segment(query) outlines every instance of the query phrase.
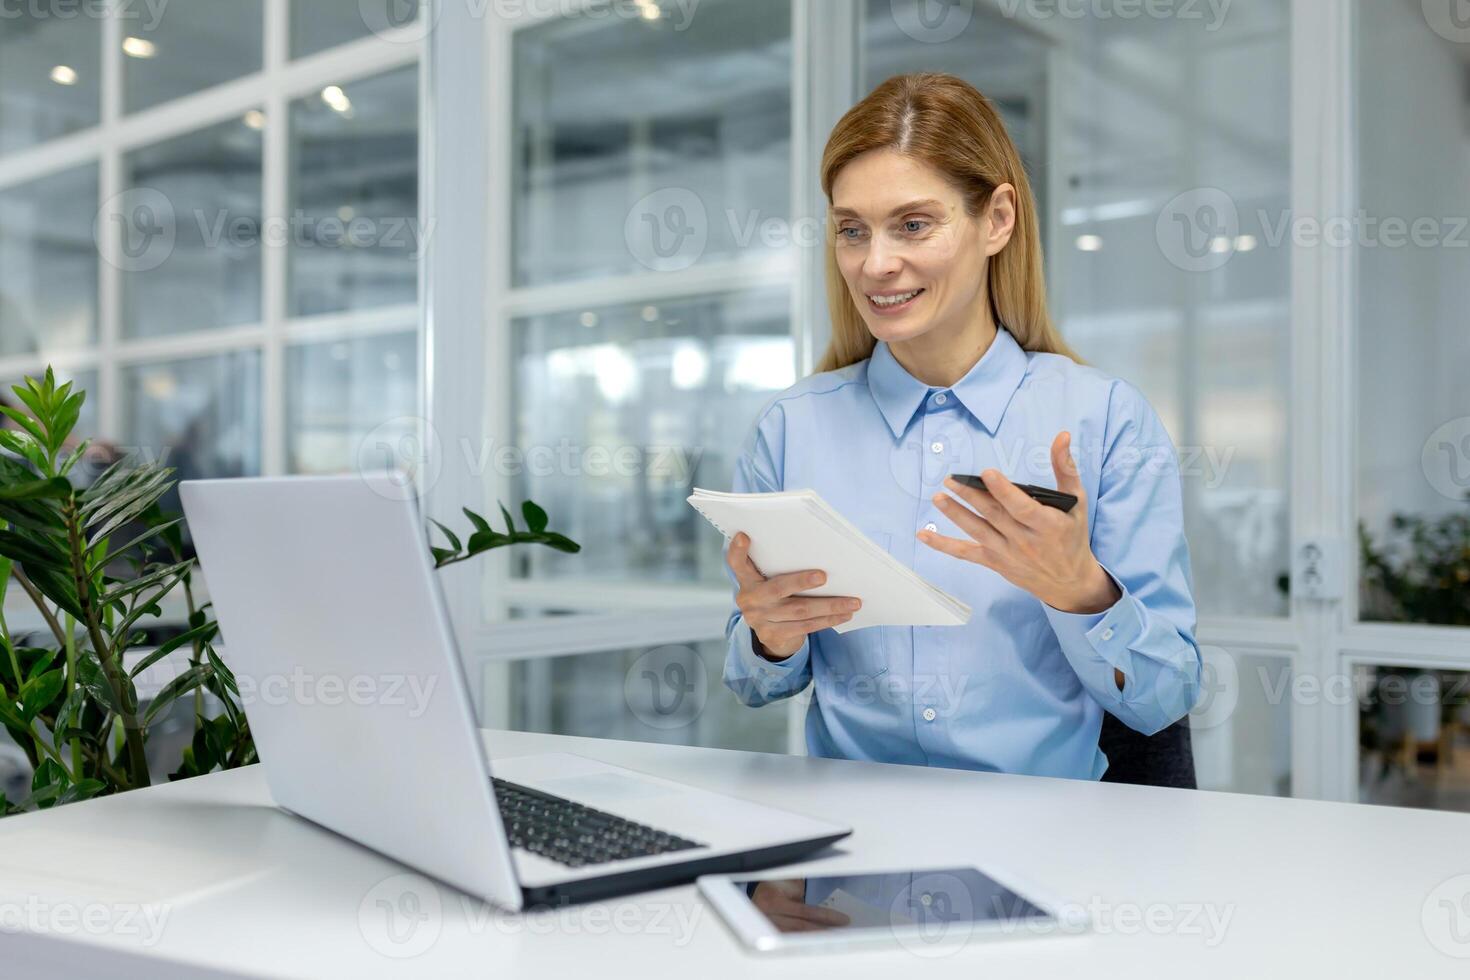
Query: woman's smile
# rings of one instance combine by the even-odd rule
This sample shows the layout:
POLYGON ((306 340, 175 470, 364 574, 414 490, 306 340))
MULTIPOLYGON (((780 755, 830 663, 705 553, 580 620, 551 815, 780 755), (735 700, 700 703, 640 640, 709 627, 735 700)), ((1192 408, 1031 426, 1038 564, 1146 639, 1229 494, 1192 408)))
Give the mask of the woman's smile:
POLYGON ((870 312, 876 315, 889 317, 902 315, 913 307, 926 290, 922 287, 905 291, 887 290, 866 293, 870 312))

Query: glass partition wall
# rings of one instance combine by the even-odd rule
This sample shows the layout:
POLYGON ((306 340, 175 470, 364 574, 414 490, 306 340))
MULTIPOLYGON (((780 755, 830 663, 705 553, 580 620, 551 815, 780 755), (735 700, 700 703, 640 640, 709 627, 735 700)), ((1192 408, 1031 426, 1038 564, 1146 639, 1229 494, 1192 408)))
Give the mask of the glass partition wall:
POLYGON ((1201 784, 1282 795, 1292 791, 1293 705, 1279 692, 1294 663, 1289 613, 1291 248, 1268 238, 1262 222, 1291 202, 1291 2, 1239 1, 1219 20, 1180 16, 1119 19, 1026 4, 706 0, 693 9, 652 1, 631 5, 582 4, 553 15, 491 18, 491 42, 511 54, 492 79, 512 111, 492 124, 506 163, 491 196, 510 222, 492 229, 488 378, 483 412, 507 452, 486 476, 492 495, 537 498, 561 529, 586 545, 581 555, 525 554, 487 567, 483 614, 515 620, 517 638, 539 617, 561 639, 516 667, 492 716, 512 727, 761 748, 779 723, 796 751, 804 702, 727 712, 718 656, 731 595, 718 537, 683 500, 694 486, 727 489, 734 455, 762 405, 809 369, 824 340, 816 159, 836 116, 884 78, 904 71, 946 70, 968 79, 996 103, 1025 159, 1041 209, 1053 308, 1062 330, 1088 360, 1139 385, 1159 410, 1181 451, 1198 599, 1207 624, 1214 707, 1195 718, 1201 784), (682 726, 663 726, 638 691, 664 682, 669 704, 693 697, 705 707, 682 726), (676 643, 639 643, 648 623, 677 609, 686 628, 676 643), (1203 221, 1218 195, 1234 209, 1226 226, 1203 221), (669 675, 634 666, 656 650, 669 675))
POLYGON ((491 662, 507 647, 517 664, 488 686, 491 722, 542 730, 765 749, 784 727, 787 750, 800 751, 804 700, 736 711, 718 677, 729 598, 718 541, 681 502, 690 486, 727 487, 729 463, 765 398, 809 371, 825 340, 816 166, 827 130, 844 109, 894 72, 954 71, 992 97, 1023 154, 1041 210, 1051 304, 1062 331, 1087 360, 1138 385, 1159 411, 1179 450, 1205 669, 1204 695, 1191 716, 1197 773, 1204 788, 1468 810, 1470 627, 1470 427, 1462 377, 1470 360, 1463 300, 1470 35, 1449 4, 1244 0, 1222 7, 1011 4, 962 0, 703 2, 694 10, 652 0, 628 6, 590 4, 488 23, 489 43, 507 54, 493 81, 511 110, 491 125, 505 165, 491 193, 510 225, 492 229, 486 399, 473 404, 511 454, 485 478, 491 495, 544 497, 559 520, 590 544, 585 556, 532 555, 488 567, 475 612, 491 624, 480 652, 491 662))

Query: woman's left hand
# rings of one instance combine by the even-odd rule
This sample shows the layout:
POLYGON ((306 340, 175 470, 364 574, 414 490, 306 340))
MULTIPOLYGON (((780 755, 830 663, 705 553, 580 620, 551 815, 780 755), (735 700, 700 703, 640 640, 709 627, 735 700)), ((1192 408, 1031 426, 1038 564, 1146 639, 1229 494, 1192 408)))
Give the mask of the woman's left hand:
POLYGON ((991 568, 1008 581, 1056 609, 1071 613, 1097 613, 1109 609, 1122 596, 1117 586, 1091 552, 1086 494, 1070 451, 1070 433, 1061 432, 1052 445, 1051 456, 1058 490, 1077 496, 1079 504, 1066 513, 1033 500, 996 469, 987 469, 981 475, 989 492, 968 487, 947 476, 944 486, 970 506, 966 507, 943 491, 932 498, 940 510, 971 539, 966 541, 921 529, 916 536, 925 544, 944 553, 991 568))

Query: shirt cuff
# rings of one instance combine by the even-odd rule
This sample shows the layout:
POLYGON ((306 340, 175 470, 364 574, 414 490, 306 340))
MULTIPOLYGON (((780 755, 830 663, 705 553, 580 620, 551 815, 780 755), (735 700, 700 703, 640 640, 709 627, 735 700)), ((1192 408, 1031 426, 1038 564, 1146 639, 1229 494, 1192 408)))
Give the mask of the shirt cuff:
POLYGON ((801 647, 793 654, 783 660, 775 661, 765 658, 755 651, 755 640, 752 628, 742 621, 736 630, 736 641, 739 646, 739 657, 746 665, 751 674, 776 680, 785 678, 789 674, 800 671, 807 664, 810 654, 810 637, 804 639, 801 647))
MULTIPOLYGON (((1124 674, 1125 684, 1119 694, 1125 702, 1132 693, 1133 683, 1130 648, 1142 633, 1143 625, 1134 599, 1126 587, 1103 565, 1104 570, 1118 587, 1121 596, 1110 608, 1101 612, 1088 614, 1068 613, 1043 603, 1046 614, 1065 651, 1091 651, 1108 665, 1124 674)), ((1108 683, 1116 689, 1116 685, 1109 676, 1108 683)))

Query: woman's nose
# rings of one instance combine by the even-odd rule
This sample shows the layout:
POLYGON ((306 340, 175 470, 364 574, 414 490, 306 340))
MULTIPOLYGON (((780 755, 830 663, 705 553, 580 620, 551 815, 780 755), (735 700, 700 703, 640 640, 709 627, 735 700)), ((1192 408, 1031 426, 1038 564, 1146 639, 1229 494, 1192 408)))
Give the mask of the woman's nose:
POLYGON ((886 242, 875 236, 870 245, 864 262, 863 269, 864 274, 871 278, 886 278, 891 277, 899 271, 901 263, 896 250, 888 248, 886 242))

